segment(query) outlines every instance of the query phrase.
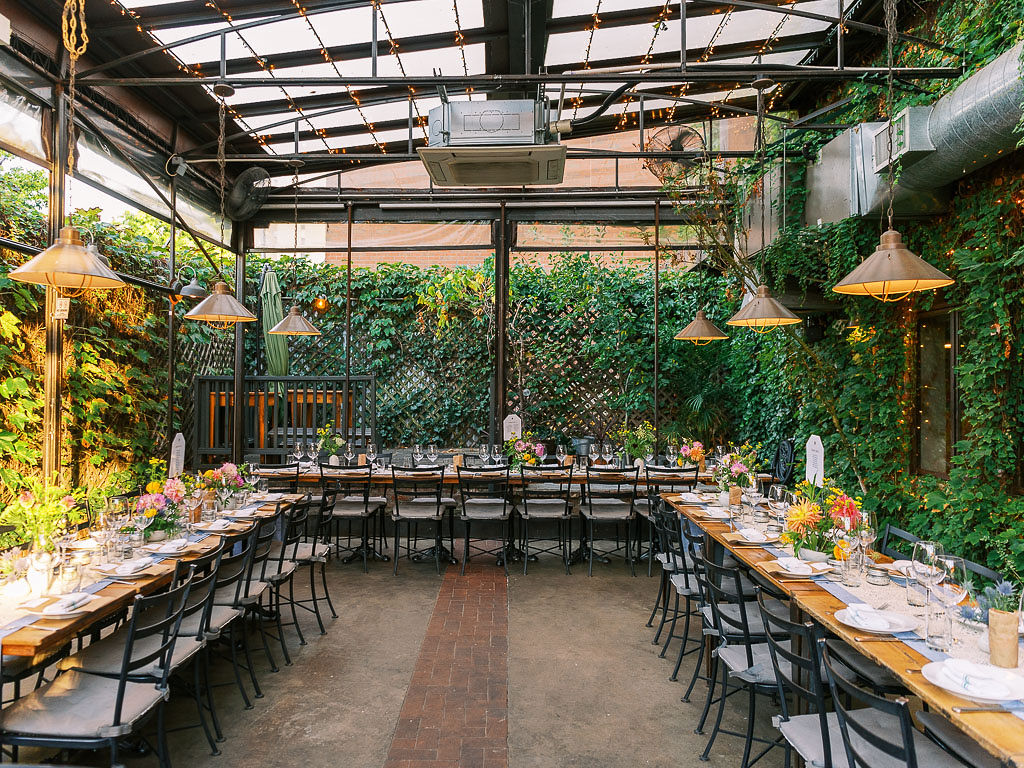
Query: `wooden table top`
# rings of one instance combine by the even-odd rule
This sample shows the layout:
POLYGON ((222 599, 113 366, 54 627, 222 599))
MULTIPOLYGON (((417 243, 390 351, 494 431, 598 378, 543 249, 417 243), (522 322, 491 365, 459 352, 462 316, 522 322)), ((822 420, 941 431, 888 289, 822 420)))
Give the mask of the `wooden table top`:
MULTIPOLYGON (((67 619, 56 619, 40 618, 31 625, 19 628, 2 639, 2 654, 40 659, 55 652, 82 632, 130 606, 137 594, 149 594, 165 587, 170 583, 177 558, 167 558, 146 570, 153 574, 134 580, 130 584, 111 583, 94 594, 99 600, 93 600, 88 611, 79 616, 67 619)), ((220 538, 220 534, 212 533, 198 543, 192 556, 197 556, 215 547, 220 538)), ((275 501, 261 506, 248 529, 259 519, 272 516, 277 506, 275 501)), ((283 508, 300 499, 301 495, 286 495, 281 499, 283 508)))
POLYGON ((954 713, 952 708, 978 706, 975 702, 959 697, 925 680, 920 670, 929 660, 906 643, 898 642, 855 642, 854 638, 866 634, 840 623, 833 614, 847 605, 817 584, 808 580, 780 580, 766 573, 756 563, 777 559, 775 555, 758 546, 733 546, 723 535, 729 532, 729 524, 702 517, 702 508, 683 504, 676 494, 662 494, 663 498, 679 513, 691 521, 764 580, 789 597, 805 615, 823 626, 831 633, 848 642, 866 657, 890 670, 916 695, 926 702, 931 710, 939 711, 967 735, 1008 766, 1024 768, 1024 722, 1011 712, 954 713))

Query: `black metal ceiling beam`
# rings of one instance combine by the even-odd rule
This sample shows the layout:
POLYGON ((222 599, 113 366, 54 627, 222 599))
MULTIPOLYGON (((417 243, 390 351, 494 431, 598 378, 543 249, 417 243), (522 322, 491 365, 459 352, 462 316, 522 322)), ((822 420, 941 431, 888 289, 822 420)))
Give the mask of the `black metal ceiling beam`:
MULTIPOLYGON (((671 70, 660 70, 631 74, 628 79, 642 82, 667 83, 722 81, 751 81, 758 75, 780 82, 811 80, 824 82, 849 81, 865 78, 885 76, 888 71, 884 66, 848 67, 842 70, 832 67, 808 67, 799 65, 715 64, 688 64, 685 74, 671 70)), ((546 84, 579 83, 615 83, 624 80, 622 73, 585 72, 573 74, 562 73, 446 75, 414 75, 403 77, 346 77, 343 82, 348 86, 360 88, 392 85, 415 88, 495 86, 500 85, 521 88, 546 84)), ((80 84, 101 87, 159 88, 174 85, 204 85, 212 87, 219 79, 207 77, 93 77, 81 79, 80 84)), ((256 87, 336 87, 341 81, 336 77, 229 77, 225 80, 237 89, 256 87)), ((893 75, 911 80, 948 79, 959 77, 963 71, 962 67, 893 67, 893 75)))
MULTIPOLYGON (((185 2, 172 2, 134 9, 138 19, 122 24, 114 24, 100 30, 90 31, 93 36, 116 35, 135 29, 137 25, 153 29, 183 27, 223 21, 223 17, 205 0, 189 0, 185 2)), ((288 18, 296 16, 296 9, 292 0, 218 0, 218 6, 237 21, 266 17, 288 18)), ((302 5, 306 11, 315 11, 325 7, 340 10, 372 6, 370 0, 303 0, 302 5)), ((408 0, 380 0, 381 4, 403 2, 408 0)))

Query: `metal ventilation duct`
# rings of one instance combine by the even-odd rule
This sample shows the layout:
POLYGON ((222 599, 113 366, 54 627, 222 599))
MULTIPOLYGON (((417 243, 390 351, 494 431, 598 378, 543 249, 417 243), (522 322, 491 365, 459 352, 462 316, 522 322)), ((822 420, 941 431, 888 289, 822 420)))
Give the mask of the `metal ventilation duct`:
MULTIPOLYGON (((1016 148, 1018 137, 1015 130, 1024 105, 1024 72, 1021 65, 1022 42, 1007 51, 927 109, 927 143, 934 149, 912 152, 903 158, 894 204, 895 214, 905 216, 931 215, 946 212, 949 202, 948 185, 996 160, 1016 148)), ((808 194, 805 212, 807 223, 832 222, 852 216, 877 215, 887 203, 885 175, 873 172, 876 167, 884 167, 875 156, 874 134, 885 129, 883 123, 867 123, 846 131, 823 148, 817 162, 809 167, 807 177, 808 194)), ((924 122, 919 108, 915 119, 924 122)))

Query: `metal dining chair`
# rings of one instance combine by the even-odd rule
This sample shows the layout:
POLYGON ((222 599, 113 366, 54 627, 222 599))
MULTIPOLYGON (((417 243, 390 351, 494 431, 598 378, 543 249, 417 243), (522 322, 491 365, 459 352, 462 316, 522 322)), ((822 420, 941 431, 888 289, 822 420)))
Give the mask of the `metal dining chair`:
POLYGON ((444 469, 405 468, 399 469, 392 466, 392 481, 394 496, 392 519, 394 526, 394 556, 393 574, 397 575, 401 549, 400 541, 401 525, 405 523, 407 540, 405 551, 408 558, 433 554, 437 573, 440 575, 441 554, 443 537, 443 524, 446 508, 442 501, 444 469), (433 550, 416 550, 413 542, 418 540, 418 527, 421 523, 434 525, 433 550))
POLYGON ((487 470, 466 470, 456 467, 461 499, 461 520, 463 524, 465 540, 461 569, 462 575, 473 553, 494 555, 507 574, 507 549, 510 544, 509 523, 512 506, 509 500, 509 467, 487 470), (494 548, 473 545, 472 528, 474 523, 498 524, 500 536, 498 546, 494 548))
POLYGON ((588 561, 588 575, 592 576, 596 547, 595 536, 598 525, 612 525, 615 530, 615 548, 597 553, 604 557, 621 551, 631 574, 635 576, 635 568, 632 552, 630 530, 635 513, 634 505, 638 480, 639 468, 635 466, 625 469, 601 466, 587 466, 586 502, 581 506, 587 529, 588 561), (619 535, 620 525, 624 534, 624 543, 620 543, 619 535))
POLYGON ((518 512, 522 524, 523 562, 523 574, 527 574, 530 557, 540 554, 558 553, 563 561, 566 574, 570 574, 570 552, 572 519, 579 496, 573 486, 573 466, 538 467, 522 465, 520 469, 519 505, 518 512), (546 521, 555 521, 557 539, 545 539, 531 533, 531 523, 535 524, 533 530, 535 534, 536 525, 546 521), (536 542, 542 545, 531 550, 531 544, 536 542))

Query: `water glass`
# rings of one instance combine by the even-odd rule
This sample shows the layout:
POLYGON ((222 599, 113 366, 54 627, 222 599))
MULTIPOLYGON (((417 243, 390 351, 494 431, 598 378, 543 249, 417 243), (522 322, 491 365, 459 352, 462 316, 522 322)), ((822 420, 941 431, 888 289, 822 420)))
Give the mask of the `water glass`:
POLYGON ((743 508, 741 504, 735 504, 728 507, 730 529, 735 531, 742 524, 743 508))
POLYGON ((909 607, 916 608, 924 607, 928 605, 927 597, 927 592, 924 586, 918 584, 917 580, 912 576, 907 576, 905 580, 906 582, 906 600, 909 607))
POLYGON ((205 523, 210 523, 215 521, 217 517, 215 503, 211 500, 204 500, 202 504, 201 513, 201 520, 205 523))
POLYGON ((856 587, 860 585, 863 578, 864 572, 865 559, 863 551, 854 544, 847 550, 845 559, 843 561, 843 585, 850 587, 856 587))
POLYGON ((927 606, 926 617, 926 641, 927 647, 935 651, 948 652, 952 645, 952 618, 950 612, 941 605, 932 604, 927 606))
POLYGON ((367 461, 371 466, 374 464, 377 454, 376 444, 373 442, 367 442, 366 453, 367 461))

